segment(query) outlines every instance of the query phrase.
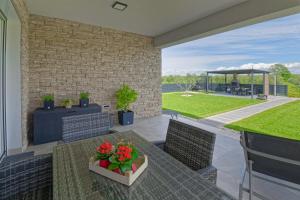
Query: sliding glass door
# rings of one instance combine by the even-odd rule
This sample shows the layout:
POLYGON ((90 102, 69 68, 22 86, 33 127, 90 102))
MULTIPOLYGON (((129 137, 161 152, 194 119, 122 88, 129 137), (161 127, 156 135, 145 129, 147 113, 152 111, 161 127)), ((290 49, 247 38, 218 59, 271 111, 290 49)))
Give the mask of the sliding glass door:
POLYGON ((0 9, 0 163, 6 154, 6 139, 5 120, 5 60, 6 54, 5 56, 6 44, 5 46, 6 38, 6 18, 0 9))

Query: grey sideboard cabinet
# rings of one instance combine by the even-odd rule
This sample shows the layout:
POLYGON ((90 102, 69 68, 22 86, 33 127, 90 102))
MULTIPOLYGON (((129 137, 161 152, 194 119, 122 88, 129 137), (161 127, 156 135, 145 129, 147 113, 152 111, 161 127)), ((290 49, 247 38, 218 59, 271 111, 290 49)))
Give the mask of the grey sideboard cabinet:
POLYGON ((75 106, 71 107, 73 108, 67 109, 63 107, 57 107, 56 106, 54 110, 45 110, 41 108, 36 109, 33 114, 33 143, 34 145, 46 143, 56 141, 58 141, 62 139, 62 117, 76 115, 87 114, 101 112, 101 106, 97 104, 91 104, 87 107, 83 107, 75 106))

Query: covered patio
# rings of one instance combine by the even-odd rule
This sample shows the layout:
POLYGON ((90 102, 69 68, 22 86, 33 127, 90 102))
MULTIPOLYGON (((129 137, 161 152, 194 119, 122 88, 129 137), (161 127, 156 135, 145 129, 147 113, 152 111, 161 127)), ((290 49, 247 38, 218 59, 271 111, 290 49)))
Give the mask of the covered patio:
MULTIPOLYGON (((228 193, 236 197, 238 197, 239 190, 238 190, 242 172, 245 166, 245 162, 242 149, 240 145, 239 134, 229 129, 225 129, 220 126, 211 125, 219 122, 212 120, 205 120, 200 122, 181 116, 177 119, 183 122, 212 132, 216 134, 216 142, 213 157, 213 165, 218 168, 217 182, 217 186, 221 188, 228 193)), ((170 118, 170 115, 163 115, 154 117, 137 119, 135 125, 127 126, 115 126, 114 129, 121 132, 133 130, 140 135, 150 141, 159 141, 165 139, 170 118)), ((277 200, 287 199, 292 200, 298 200, 300 196, 300 193, 275 184, 271 184, 263 180, 255 179, 255 189, 259 192, 267 195, 268 199, 277 200)), ((52 143, 50 144, 38 145, 29 147, 28 151, 34 151, 38 154, 45 154, 53 151, 51 149, 57 145, 57 143, 52 143)), ((291 186, 298 187, 297 185, 291 183, 291 186)))
MULTIPOLYGON (((208 200, 229 200, 238 198, 241 169, 245 168, 242 148, 239 144, 239 135, 212 125, 203 124, 184 118, 173 120, 161 113, 162 108, 161 81, 162 49, 171 46, 272 19, 300 12, 300 0, 208 0, 200 1, 186 0, 146 1, 132 0, 94 0, 90 1, 78 0, 0 0, 0 179, 0 199, 45 199, 54 200, 82 199, 125 200, 179 200, 183 199, 208 200), (126 100, 121 107, 117 95, 126 100)), ((278 198, 299 199, 298 193, 287 189, 280 190, 264 189, 258 184, 257 189, 274 199, 278 198)), ((264 93, 268 93, 267 72, 251 70, 250 74, 261 73, 265 74, 264 93)), ((239 199, 248 199, 248 195, 245 195, 239 199)), ((253 83, 250 90, 253 98, 253 83)))
MULTIPOLYGON (((241 69, 239 70, 225 70, 209 71, 205 73, 207 74, 206 81, 206 92, 207 92, 211 89, 212 91, 212 86, 213 76, 210 77, 209 75, 212 74, 224 75, 224 84, 220 84, 218 85, 222 88, 217 91, 222 91, 227 94, 248 96, 249 94, 253 99, 255 94, 256 95, 260 94, 264 95, 269 96, 269 74, 270 72, 265 70, 251 69, 241 69), (257 88, 259 87, 254 88, 254 75, 256 74, 260 74, 264 77, 263 78, 262 88, 257 88), (249 75, 250 77, 250 83, 248 84, 241 84, 238 78, 238 75, 249 75), (227 79, 228 75, 232 75, 233 77, 232 81, 229 84, 227 79)), ((276 88, 276 85, 273 87, 276 88)))

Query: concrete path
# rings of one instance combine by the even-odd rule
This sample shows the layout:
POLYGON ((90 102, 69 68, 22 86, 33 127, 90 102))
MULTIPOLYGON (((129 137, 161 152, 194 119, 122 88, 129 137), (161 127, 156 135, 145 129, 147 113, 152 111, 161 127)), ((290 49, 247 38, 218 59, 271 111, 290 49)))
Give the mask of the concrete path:
POLYGON ((214 125, 218 124, 222 125, 231 123, 237 121, 238 121, 256 114, 272 108, 281 105, 297 100, 297 98, 279 97, 270 97, 270 99, 266 102, 250 106, 224 113, 216 115, 203 119, 202 119, 198 121, 203 123, 210 124, 214 124, 214 125))

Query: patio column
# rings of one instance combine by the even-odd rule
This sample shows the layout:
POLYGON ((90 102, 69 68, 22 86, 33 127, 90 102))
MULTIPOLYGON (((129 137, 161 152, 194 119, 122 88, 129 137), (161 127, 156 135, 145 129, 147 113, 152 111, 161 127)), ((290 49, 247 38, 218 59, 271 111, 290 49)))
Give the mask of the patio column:
POLYGON ((264 81, 263 85, 264 89, 263 87, 264 96, 265 95, 269 96, 269 74, 263 73, 263 81, 264 81))
POLYGON ((254 90, 254 82, 253 84, 254 80, 254 74, 252 70, 251 75, 251 97, 253 100, 254 90))
POLYGON ((277 96, 277 76, 275 73, 274 78, 274 94, 272 95, 277 96))
POLYGON ((225 74, 225 94, 227 91, 227 74, 225 74))
POLYGON ((207 71, 206 82, 206 93, 208 93, 209 81, 209 73, 207 71))

